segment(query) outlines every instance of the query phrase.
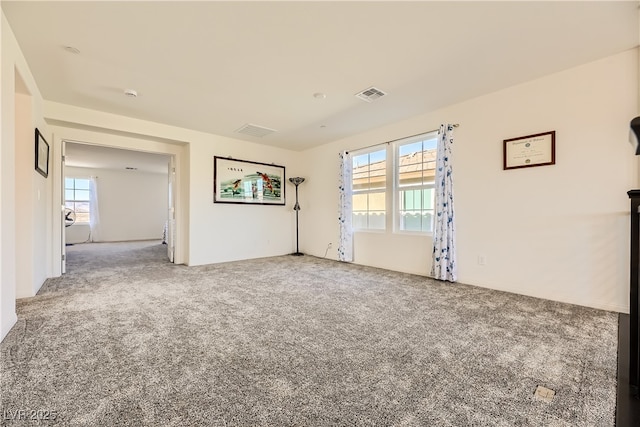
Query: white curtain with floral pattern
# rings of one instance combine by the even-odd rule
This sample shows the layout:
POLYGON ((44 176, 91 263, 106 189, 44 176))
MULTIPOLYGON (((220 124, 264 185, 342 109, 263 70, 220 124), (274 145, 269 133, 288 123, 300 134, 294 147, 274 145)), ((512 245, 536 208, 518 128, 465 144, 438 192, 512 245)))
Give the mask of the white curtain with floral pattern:
POLYGON ((442 124, 440 128, 437 147, 435 186, 435 220, 433 236, 433 250, 431 274, 435 279, 453 282, 457 281, 457 264, 456 260, 454 204, 453 187, 452 158, 453 131, 454 126, 450 124, 442 124))
POLYGON ((338 247, 338 261, 353 262, 353 238, 352 215, 352 157, 348 152, 344 151, 339 154, 340 164, 339 189, 339 195, 340 211, 339 213, 340 239, 338 247))

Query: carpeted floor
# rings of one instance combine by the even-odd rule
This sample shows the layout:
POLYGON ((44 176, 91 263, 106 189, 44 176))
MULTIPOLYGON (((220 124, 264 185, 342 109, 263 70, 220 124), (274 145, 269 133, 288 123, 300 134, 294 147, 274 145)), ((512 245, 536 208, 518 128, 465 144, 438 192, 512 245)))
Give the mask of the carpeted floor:
POLYGON ((36 297, 18 301, 18 322, 0 346, 2 425, 127 426, 566 426, 612 426, 614 422, 616 383, 617 314, 456 284, 443 284, 426 278, 316 258, 287 256, 196 267, 174 266, 163 259, 165 247, 152 241, 132 244, 91 244, 68 247, 69 273, 60 278, 49 279, 36 297), (538 384, 556 392, 550 403, 533 395, 538 384), (23 421, 19 410, 40 420, 23 421))

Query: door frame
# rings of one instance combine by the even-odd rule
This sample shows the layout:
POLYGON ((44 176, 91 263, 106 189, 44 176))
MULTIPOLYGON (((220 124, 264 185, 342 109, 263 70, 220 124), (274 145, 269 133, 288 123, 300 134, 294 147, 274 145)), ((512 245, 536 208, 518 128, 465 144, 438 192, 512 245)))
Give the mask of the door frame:
POLYGON ((67 142, 107 147, 111 148, 138 151, 171 156, 174 160, 176 181, 174 198, 175 208, 175 240, 174 263, 179 264, 188 264, 188 239, 187 224, 188 190, 186 186, 188 179, 188 143, 176 141, 151 141, 133 136, 112 135, 90 130, 70 128, 58 128, 54 127, 52 164, 56 166, 53 171, 53 200, 57 202, 53 203, 53 224, 60 224, 53 228, 53 266, 52 277, 60 276, 63 272, 63 256, 66 251, 62 246, 64 242, 64 227, 61 206, 64 206, 64 193, 62 189, 64 182, 64 172, 63 153, 67 142))

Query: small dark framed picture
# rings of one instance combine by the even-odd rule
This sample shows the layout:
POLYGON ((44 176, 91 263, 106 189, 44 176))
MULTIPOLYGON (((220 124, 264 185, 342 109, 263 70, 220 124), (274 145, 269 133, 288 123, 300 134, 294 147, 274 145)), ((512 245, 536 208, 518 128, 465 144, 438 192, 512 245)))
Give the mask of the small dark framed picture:
POLYGON ((35 130, 35 167, 36 171, 46 178, 48 177, 49 167, 49 145, 43 136, 37 128, 35 130))

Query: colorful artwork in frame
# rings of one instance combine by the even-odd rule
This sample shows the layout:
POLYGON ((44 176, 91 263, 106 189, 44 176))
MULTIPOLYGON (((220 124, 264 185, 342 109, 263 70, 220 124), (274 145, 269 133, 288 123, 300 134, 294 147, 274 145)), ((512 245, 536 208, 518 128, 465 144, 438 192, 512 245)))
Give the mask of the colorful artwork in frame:
POLYGON ((228 203, 274 205, 285 205, 285 167, 278 165, 214 156, 214 203, 228 203))

